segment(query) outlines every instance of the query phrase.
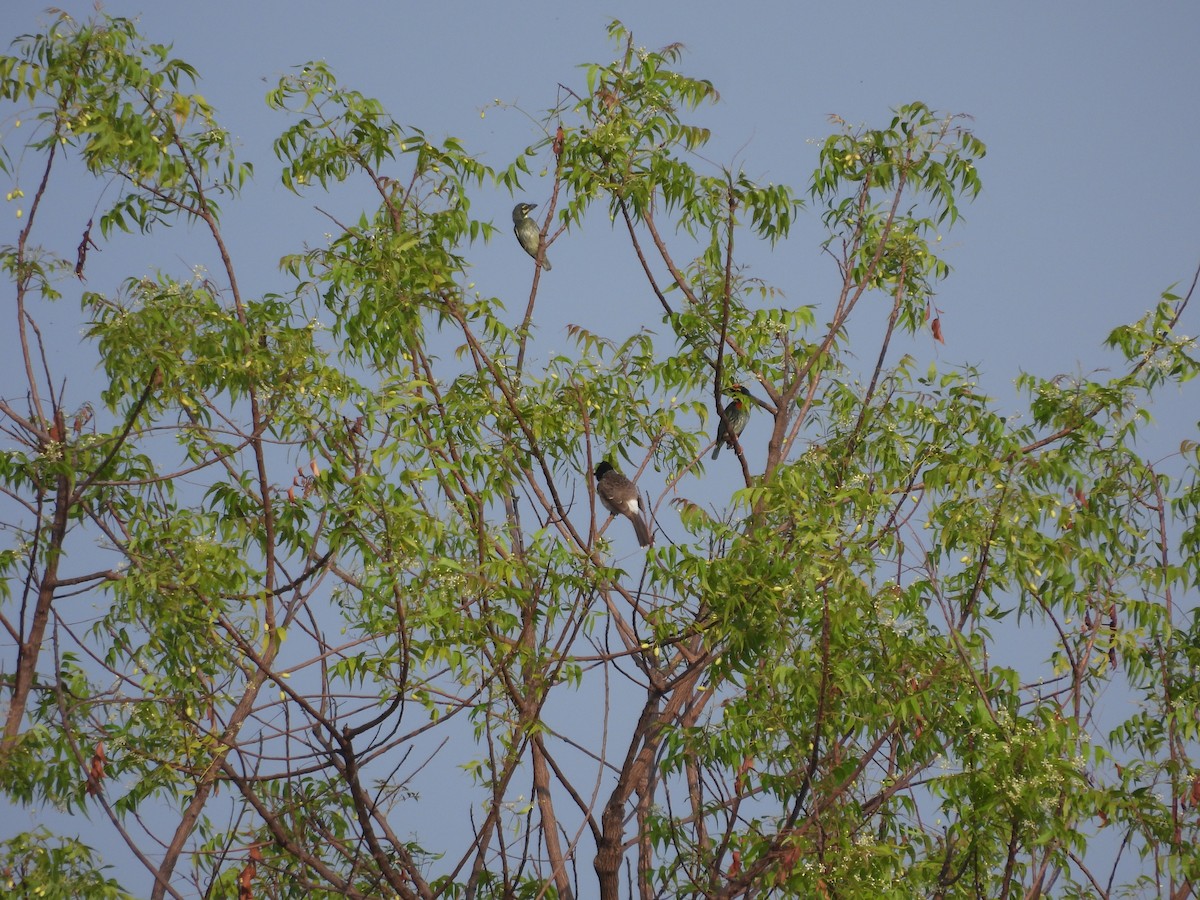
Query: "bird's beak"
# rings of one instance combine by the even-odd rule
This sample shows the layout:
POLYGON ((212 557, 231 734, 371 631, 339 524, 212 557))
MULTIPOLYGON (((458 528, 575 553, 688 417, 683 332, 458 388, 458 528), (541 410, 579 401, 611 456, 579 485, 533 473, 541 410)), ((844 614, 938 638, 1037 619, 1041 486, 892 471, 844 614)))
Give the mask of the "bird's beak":
POLYGON ((532 210, 536 208, 537 208, 538 204, 529 204, 528 206, 528 210, 532 210))

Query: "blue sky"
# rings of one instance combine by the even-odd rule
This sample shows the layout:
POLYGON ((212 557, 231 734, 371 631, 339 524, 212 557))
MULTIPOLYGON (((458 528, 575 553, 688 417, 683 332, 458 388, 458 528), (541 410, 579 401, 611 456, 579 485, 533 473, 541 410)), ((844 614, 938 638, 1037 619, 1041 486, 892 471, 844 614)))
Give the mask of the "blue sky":
MULTIPOLYGON (((968 113, 990 152, 980 167, 985 190, 942 244, 955 272, 939 293, 947 344, 916 342, 911 350, 947 364, 976 363, 993 392, 1010 384, 1019 367, 1045 375, 1086 370, 1116 362, 1099 345, 1112 326, 1136 317, 1167 285, 1189 278, 1200 259, 1200 181, 1192 175, 1200 125, 1194 40, 1200 33, 1200 8, 1192 4, 1044 3, 975 4, 916 2, 859 5, 759 3, 740 8, 709 2, 502 4, 341 3, 294 2, 118 3, 104 6, 110 14, 136 16, 145 35, 166 42, 201 71, 200 88, 258 169, 255 183, 225 217, 237 263, 251 291, 280 289, 276 260, 306 241, 319 243, 327 222, 312 208, 329 198, 293 198, 278 183, 270 142, 287 121, 264 108, 263 95, 289 68, 311 59, 326 59, 345 84, 378 98, 395 117, 437 138, 454 134, 489 164, 501 166, 540 136, 534 122, 516 109, 492 106, 496 99, 534 115, 555 103, 559 83, 578 88, 583 76, 578 64, 614 57, 604 26, 618 17, 647 48, 679 40, 687 47, 683 70, 714 82, 723 102, 696 115, 714 134, 705 156, 719 166, 735 160, 754 178, 792 184, 802 193, 833 112, 852 123, 885 124, 891 108, 918 99, 941 111, 968 113)), ((606 235, 572 233, 555 244, 556 276, 545 285, 541 336, 552 341, 569 322, 602 330, 615 320, 659 324, 639 282, 605 258, 606 235), (599 278, 612 287, 603 298, 585 296, 599 278)), ((817 214, 804 215, 783 253, 753 247, 748 257, 794 303, 823 303, 834 272, 817 250, 822 235, 817 214)), ((499 224, 504 239, 473 253, 480 290, 502 297, 525 290, 530 272, 508 243, 509 195, 483 188, 472 211, 499 224)), ((89 288, 105 290, 146 263, 138 238, 119 238, 90 264, 89 288)), ((40 4, 22 1, 10 7, 5 29, 15 35, 49 19, 40 4)), ((177 263, 200 263, 197 241, 163 237, 177 263)), ((530 178, 525 195, 535 202, 548 198, 548 183, 530 178)), ((88 16, 91 2, 58 3, 73 15, 88 16)))
MULTIPOLYGON (((1112 327, 1138 317, 1170 283, 1189 281, 1200 259, 1200 180, 1194 173, 1200 130, 1199 4, 918 2, 858 4, 659 2, 594 4, 554 3, 249 2, 157 3, 110 0, 108 14, 139 17, 141 32, 200 69, 199 87, 258 170, 242 201, 227 206, 226 231, 246 292, 285 291, 278 258, 322 239, 328 223, 314 206, 352 216, 365 195, 293 197, 280 184, 270 142, 290 121, 266 108, 262 97, 292 66, 324 58, 346 85, 378 98, 397 119, 438 139, 453 134, 491 166, 501 167, 541 136, 534 119, 557 100, 559 83, 579 88, 583 62, 606 62, 617 53, 605 34, 608 22, 619 17, 645 47, 685 43, 684 72, 713 81, 723 102, 695 114, 714 134, 705 156, 719 166, 735 161, 759 180, 790 183, 802 194, 833 113, 853 123, 887 124, 891 108, 918 99, 941 111, 969 114, 990 152, 979 166, 985 190, 942 244, 954 271, 939 293, 946 345, 919 338, 904 348, 924 360, 978 365, 988 389, 1003 396, 1020 368, 1046 376, 1118 365, 1099 345, 1112 327)), ((566 234, 553 248, 554 271, 543 276, 539 318, 539 352, 566 349, 566 325, 577 324, 616 337, 659 324, 659 314, 635 270, 619 254, 621 241, 597 221, 590 232, 566 234)), ((164 268, 181 277, 195 264, 213 263, 208 243, 182 228, 150 239, 117 235, 88 260, 88 289, 112 293, 126 277, 164 268)), ((794 304, 832 304, 833 263, 821 255, 819 215, 805 213, 786 246, 748 246, 747 259, 794 304)), ((505 299, 511 312, 522 310, 533 269, 508 234, 512 196, 486 186, 477 191, 472 212, 501 228, 498 240, 470 252, 479 291, 505 299)), ((64 224, 58 251, 71 257, 97 188, 80 179, 81 195, 53 197, 64 224)), ((50 19, 42 3, 9 0, 0 41, 37 29, 50 19)), ((1164 401, 1159 417, 1172 437, 1196 435, 1196 398, 1182 395, 1164 401)), ((69 340, 52 368, 84 383, 91 370, 71 365, 69 340)), ((77 297, 67 294, 60 324, 78 342, 77 297)), ((544 203, 549 181, 531 177, 522 196, 544 203)), ((59 0, 56 5, 83 19, 91 13, 91 0, 59 0)), ((8 217, 0 242, 15 240, 12 204, 0 214, 8 217)), ((1184 319, 1182 330, 1195 330, 1200 300, 1184 319)), ((11 384, 14 360, 0 360, 0 377, 11 384)))

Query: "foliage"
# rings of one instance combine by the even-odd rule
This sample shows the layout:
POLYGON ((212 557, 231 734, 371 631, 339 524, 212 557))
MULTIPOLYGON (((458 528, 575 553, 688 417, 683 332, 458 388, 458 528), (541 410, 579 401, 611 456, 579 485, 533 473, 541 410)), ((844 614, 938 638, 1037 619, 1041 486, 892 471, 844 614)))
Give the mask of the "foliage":
POLYGON ((1020 376, 1030 413, 1006 418, 968 370, 919 369, 892 345, 941 330, 932 298, 950 271, 936 244, 979 190, 983 145, 962 120, 911 102, 880 129, 835 121, 805 192, 696 162, 711 134, 687 116, 718 97, 712 84, 680 73, 681 47, 645 51, 615 22, 616 62, 584 67, 577 94, 543 119, 547 135, 501 171, 485 166, 457 139, 435 142, 314 62, 281 79, 266 104, 289 122, 274 145, 283 185, 301 195, 370 189, 370 209, 283 260, 276 293, 243 294, 221 219, 253 173, 194 86, 199 73, 116 17, 78 24, 64 15, 0 59, 0 99, 32 128, 6 131, 1 163, 23 214, 1 259, 16 302, 8 346, 27 378, 2 401, 4 724, 0 763, 7 802, 105 822, 145 869, 103 877, 95 850, 38 826, 0 848, 8 887, 43 896, 193 895, 242 897, 835 896, 1184 896, 1196 877, 1200 628, 1190 597, 1200 575, 1196 441, 1165 462, 1146 459, 1138 441, 1155 393, 1197 374, 1194 343, 1176 330, 1191 290, 1111 333, 1121 372, 1105 379, 1020 376), (574 333, 570 349, 533 364, 541 269, 522 315, 467 282, 468 254, 496 228, 471 216, 472 200, 496 185, 515 192, 534 163, 554 173, 545 239, 583 235, 597 206, 618 225, 645 274, 647 310, 671 335, 574 333), (218 270, 130 277, 117 292, 80 291, 99 383, 65 390, 38 323, 86 269, 91 223, 73 261, 45 243, 60 238, 41 206, 72 157, 95 177, 101 237, 193 224, 214 249, 218 270), (822 220, 841 285, 820 310, 787 305, 740 262, 733 242, 782 248, 801 215, 822 220), (715 409, 730 384, 747 386, 767 448, 755 456, 739 441, 720 463, 741 472, 738 489, 709 509, 696 502, 715 409), (613 556, 627 534, 597 514, 590 471, 606 457, 649 486, 659 543, 643 555, 613 556), (879 347, 850 349, 850 320, 883 323, 879 347), (1029 669, 1031 647, 1050 669, 1029 669))

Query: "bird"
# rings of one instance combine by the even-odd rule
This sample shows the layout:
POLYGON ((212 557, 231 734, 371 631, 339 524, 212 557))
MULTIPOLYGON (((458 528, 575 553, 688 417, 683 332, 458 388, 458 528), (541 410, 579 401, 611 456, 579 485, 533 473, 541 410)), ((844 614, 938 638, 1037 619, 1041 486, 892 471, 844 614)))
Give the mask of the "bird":
POLYGON ((595 467, 594 474, 597 485, 597 494, 604 507, 613 515, 623 515, 632 522, 640 546, 645 547, 653 543, 652 535, 640 511, 638 490, 630 480, 620 473, 607 461, 602 461, 595 467))
MULTIPOLYGON (((521 202, 514 207, 512 215, 514 226, 514 232, 522 248, 533 258, 537 261, 540 242, 540 229, 536 222, 528 215, 538 205, 521 202)), ((543 252, 542 261, 543 268, 548 272, 553 268, 543 252)))
POLYGON ((749 396, 745 388, 741 385, 734 385, 725 392, 733 397, 725 407, 725 419, 719 419, 716 438, 716 445, 711 455, 711 459, 716 460, 723 446, 734 447, 734 436, 740 437, 748 422, 750 414, 750 409, 744 398, 749 396), (726 420, 728 420, 729 429, 727 431, 726 420), (727 433, 731 430, 732 434, 727 433))

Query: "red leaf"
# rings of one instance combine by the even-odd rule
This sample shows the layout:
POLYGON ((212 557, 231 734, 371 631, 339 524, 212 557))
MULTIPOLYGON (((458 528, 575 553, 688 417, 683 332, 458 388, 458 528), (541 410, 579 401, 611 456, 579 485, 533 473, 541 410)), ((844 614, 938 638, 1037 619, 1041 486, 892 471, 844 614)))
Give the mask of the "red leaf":
POLYGON ((238 875, 238 900, 253 900, 253 894, 252 883, 257 871, 257 862, 262 860, 262 855, 259 846, 255 845, 250 848, 249 855, 250 860, 238 875))
POLYGON ((97 796, 100 792, 104 774, 105 751, 103 741, 97 742, 88 770, 86 786, 86 791, 89 796, 97 796))
POLYGON ((931 322, 931 328, 934 339, 943 344, 945 344, 940 323, 940 316, 931 322))
POLYGON ((754 761, 752 756, 747 755, 744 759, 735 778, 735 791, 740 794, 745 789, 745 776, 751 770, 754 761))
POLYGON ((100 249, 91 237, 91 231, 93 224, 93 220, 89 219, 82 236, 81 241, 77 249, 77 259, 75 269, 75 274, 81 281, 86 280, 84 276, 84 271, 87 255, 89 248, 96 249, 100 249))

